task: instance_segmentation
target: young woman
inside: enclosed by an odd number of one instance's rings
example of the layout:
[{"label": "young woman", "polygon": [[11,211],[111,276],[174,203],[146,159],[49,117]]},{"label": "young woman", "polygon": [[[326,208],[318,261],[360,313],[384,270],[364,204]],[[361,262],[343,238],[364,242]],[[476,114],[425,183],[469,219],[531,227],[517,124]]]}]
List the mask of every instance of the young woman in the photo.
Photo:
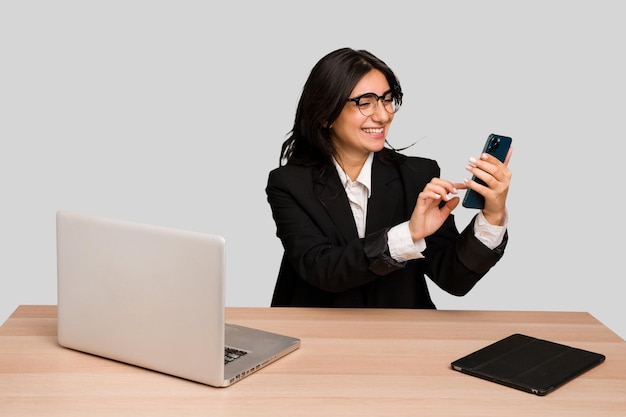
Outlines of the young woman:
[{"label": "young woman", "polygon": [[[465,295],[503,255],[508,238],[506,201],[511,175],[507,166],[511,156],[511,149],[503,163],[487,153],[470,160],[467,170],[488,184],[484,186],[471,180],[456,184],[439,177],[440,169],[435,160],[407,156],[385,146],[387,133],[403,99],[400,83],[390,68],[382,61],[367,51],[342,48],[327,54],[313,68],[304,86],[290,134],[282,146],[280,166],[270,172],[266,192],[284,252],[271,306],[290,306],[409,308],[434,308],[425,280],[425,275],[448,293],[459,296]],[[452,212],[459,203],[458,190],[470,188],[485,196],[485,205],[460,234],[456,228]]]}]

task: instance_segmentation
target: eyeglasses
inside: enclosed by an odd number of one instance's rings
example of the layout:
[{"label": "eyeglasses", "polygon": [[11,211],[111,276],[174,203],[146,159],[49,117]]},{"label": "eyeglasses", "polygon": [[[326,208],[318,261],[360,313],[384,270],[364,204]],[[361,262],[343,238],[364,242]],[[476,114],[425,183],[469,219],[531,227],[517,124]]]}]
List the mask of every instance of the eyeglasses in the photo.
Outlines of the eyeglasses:
[{"label": "eyeglasses", "polygon": [[354,98],[349,98],[348,101],[355,103],[362,115],[368,117],[373,115],[377,110],[379,100],[382,101],[383,107],[388,113],[392,114],[398,111],[402,102],[402,95],[394,94],[390,89],[381,96],[374,93],[366,93]]}]

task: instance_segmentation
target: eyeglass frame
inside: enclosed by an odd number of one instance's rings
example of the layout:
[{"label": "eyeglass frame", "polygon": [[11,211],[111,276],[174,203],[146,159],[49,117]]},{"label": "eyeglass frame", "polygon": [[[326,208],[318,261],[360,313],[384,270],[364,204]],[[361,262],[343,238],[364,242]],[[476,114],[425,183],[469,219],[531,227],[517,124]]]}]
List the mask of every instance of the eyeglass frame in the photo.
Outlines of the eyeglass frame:
[{"label": "eyeglass frame", "polygon": [[[366,117],[370,117],[375,113],[378,108],[378,102],[382,100],[383,104],[383,108],[390,114],[394,114],[400,109],[402,102],[402,93],[395,92],[391,89],[389,89],[380,96],[375,93],[371,92],[365,93],[353,98],[348,98],[347,101],[349,102],[353,102],[356,104],[357,108],[362,115]],[[367,115],[363,114],[362,110],[360,106],[360,100],[366,96],[372,96],[376,98],[374,110],[373,110],[372,114]],[[384,99],[387,94],[391,94],[391,99],[397,101],[397,108],[393,111],[389,111],[386,106]]]}]

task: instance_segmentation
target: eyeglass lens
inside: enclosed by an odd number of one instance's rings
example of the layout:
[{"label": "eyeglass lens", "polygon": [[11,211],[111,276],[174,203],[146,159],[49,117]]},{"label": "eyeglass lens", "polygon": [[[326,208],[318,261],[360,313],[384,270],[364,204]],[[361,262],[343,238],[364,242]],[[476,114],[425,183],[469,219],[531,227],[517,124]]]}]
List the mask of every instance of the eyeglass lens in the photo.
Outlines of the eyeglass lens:
[{"label": "eyeglass lens", "polygon": [[381,97],[380,97],[373,93],[361,96],[357,103],[357,106],[362,114],[365,116],[369,116],[373,115],[376,111],[378,106],[378,100],[382,101],[383,106],[387,112],[391,113],[395,113],[399,108],[398,100],[394,98],[391,92],[390,92]]}]

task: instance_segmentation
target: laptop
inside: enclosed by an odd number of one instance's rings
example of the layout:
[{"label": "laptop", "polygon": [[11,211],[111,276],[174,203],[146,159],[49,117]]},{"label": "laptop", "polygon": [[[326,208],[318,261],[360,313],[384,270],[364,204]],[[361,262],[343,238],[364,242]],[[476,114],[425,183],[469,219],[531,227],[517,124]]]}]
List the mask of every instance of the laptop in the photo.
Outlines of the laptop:
[{"label": "laptop", "polygon": [[540,396],[544,396],[603,362],[606,357],[602,354],[522,334],[516,333],[502,339],[452,362],[451,365],[454,370]]},{"label": "laptop", "polygon": [[56,216],[57,250],[58,342],[61,346],[216,387],[226,387],[259,370],[300,347],[300,339],[267,331],[225,323],[225,239],[221,236],[106,218],[59,209]]}]

